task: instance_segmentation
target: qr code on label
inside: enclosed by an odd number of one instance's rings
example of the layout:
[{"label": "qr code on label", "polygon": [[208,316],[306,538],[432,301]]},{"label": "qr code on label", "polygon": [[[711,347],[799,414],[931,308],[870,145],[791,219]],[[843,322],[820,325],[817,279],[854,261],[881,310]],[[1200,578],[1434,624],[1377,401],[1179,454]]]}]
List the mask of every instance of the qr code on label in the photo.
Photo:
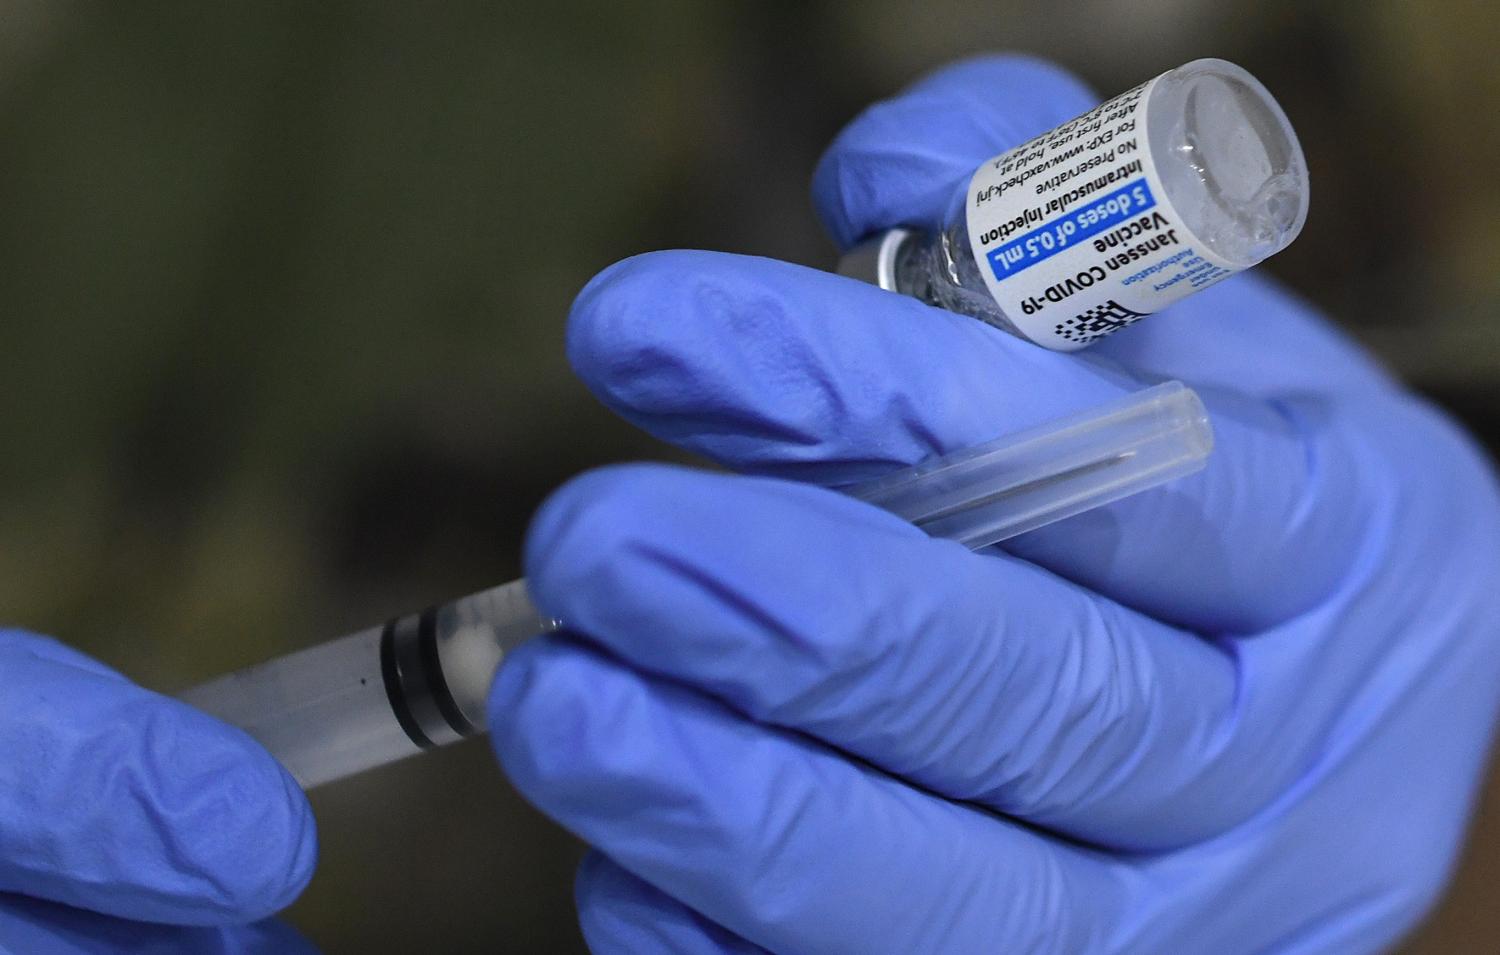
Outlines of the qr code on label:
[{"label": "qr code on label", "polygon": [[1137,312],[1123,306],[1113,299],[1104,304],[1091,308],[1074,317],[1054,326],[1055,334],[1069,341],[1084,344],[1091,343],[1130,325],[1144,317],[1146,313]]}]

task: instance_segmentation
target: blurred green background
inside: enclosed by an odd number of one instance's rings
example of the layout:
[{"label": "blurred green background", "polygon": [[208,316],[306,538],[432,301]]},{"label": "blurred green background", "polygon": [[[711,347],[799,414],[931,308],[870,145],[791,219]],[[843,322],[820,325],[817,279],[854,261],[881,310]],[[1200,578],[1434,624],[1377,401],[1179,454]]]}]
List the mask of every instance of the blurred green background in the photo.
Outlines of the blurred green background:
[{"label": "blurred green background", "polygon": [[[1141,2],[823,0],[494,3],[187,3],[0,0],[0,576],[0,619],[59,635],[154,687],[170,689],[515,576],[524,523],[550,487],[584,468],[622,458],[674,456],[599,409],[565,366],[561,336],[570,299],[595,270],[636,251],[677,246],[739,250],[827,266],[834,256],[809,210],[806,181],[822,145],[863,105],[958,55],[1015,48],[1059,59],[1109,94],[1196,56],[1225,56],[1250,68],[1277,94],[1303,138],[1314,175],[1314,208],[1303,238],[1270,266],[1422,388],[1443,400],[1493,444],[1500,435],[1500,200],[1496,12],[1487,2],[1145,0]],[[329,952],[581,952],[569,894],[579,847],[512,793],[482,743],[470,743],[316,792],[323,852],[319,875],[288,917]],[[1491,952],[1500,936],[1488,873],[1500,872],[1500,816],[1487,808],[1456,891],[1410,952]]]}]

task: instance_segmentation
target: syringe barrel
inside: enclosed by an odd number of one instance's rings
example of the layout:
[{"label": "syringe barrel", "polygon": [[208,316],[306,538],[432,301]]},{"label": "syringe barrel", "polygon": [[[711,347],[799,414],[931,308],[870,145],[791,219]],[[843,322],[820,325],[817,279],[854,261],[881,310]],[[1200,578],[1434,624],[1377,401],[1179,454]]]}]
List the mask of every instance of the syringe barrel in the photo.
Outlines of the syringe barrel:
[{"label": "syringe barrel", "polygon": [[490,682],[505,653],[525,639],[556,626],[540,616],[527,597],[522,579],[452,602],[221,677],[181,694],[184,701],[245,730],[279,759],[306,789],[473,735],[484,728],[485,700]]},{"label": "syringe barrel", "polygon": [[393,715],[380,667],[383,628],[375,627],[220,677],[181,694],[181,700],[246,731],[279,759],[306,789],[421,752]]}]

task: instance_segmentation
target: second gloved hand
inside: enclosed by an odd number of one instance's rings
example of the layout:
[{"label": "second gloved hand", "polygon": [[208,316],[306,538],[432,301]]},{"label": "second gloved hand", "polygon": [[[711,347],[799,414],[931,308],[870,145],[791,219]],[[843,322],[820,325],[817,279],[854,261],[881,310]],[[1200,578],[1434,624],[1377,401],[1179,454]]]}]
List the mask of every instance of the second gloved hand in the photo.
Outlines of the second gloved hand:
[{"label": "second gloved hand", "polygon": [[288,955],[313,951],[292,928],[266,918],[290,903],[312,874],[317,840],[307,800],[290,776],[250,737],[176,701],[140,688],[109,668],[50,639],[0,628],[0,939],[0,951],[33,955],[100,955],[104,953],[192,953],[196,955]]},{"label": "second gloved hand", "polygon": [[[1049,353],[970,320],[837,277],[772,261],[703,253],[667,253],[633,259],[602,274],[577,301],[569,337],[575,367],[608,405],[653,433],[757,476],[733,477],[657,467],[614,468],[578,479],[550,500],[531,530],[527,567],[538,604],[572,629],[521,648],[503,668],[492,697],[494,744],[509,775],[532,801],[598,849],[578,879],[583,930],[595,952],[1359,952],[1380,950],[1413,925],[1440,891],[1459,843],[1493,728],[1500,682],[1500,502],[1487,464],[1458,429],[1389,379],[1292,296],[1253,276],[1236,277],[1077,357]],[[1168,376],[1197,387],[1213,414],[1218,446],[1204,473],[974,555],[818,485],[842,485],[1105,401]],[[820,211],[841,244],[890,225],[935,223],[956,180],[982,160],[1088,108],[1089,96],[1059,72],[1027,60],[985,59],[950,68],[864,115],[835,143],[816,180]]]}]

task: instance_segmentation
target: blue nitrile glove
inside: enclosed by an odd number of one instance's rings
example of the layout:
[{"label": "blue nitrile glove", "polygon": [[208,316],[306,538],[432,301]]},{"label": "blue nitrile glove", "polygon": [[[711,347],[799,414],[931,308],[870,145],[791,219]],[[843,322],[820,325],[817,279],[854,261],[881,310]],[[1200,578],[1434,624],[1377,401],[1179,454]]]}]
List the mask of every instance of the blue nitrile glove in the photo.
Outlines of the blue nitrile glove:
[{"label": "blue nitrile glove", "polygon": [[0,952],[30,955],[161,953],[288,955],[313,951],[294,930],[265,918],[289,903],[310,877],[317,851],[313,823],[305,797],[293,779],[248,736],[180,703],[142,689],[110,669],[52,640],[12,630],[0,632]]},{"label": "blue nitrile glove", "polygon": [[[575,368],[610,407],[651,432],[758,477],[640,466],[594,472],[563,488],[538,515],[528,543],[528,571],[538,604],[572,629],[522,647],[502,669],[491,699],[495,747],[513,781],[538,806],[598,848],[577,883],[582,926],[595,952],[993,952],[1289,953],[1377,951],[1415,924],[1440,891],[1459,846],[1495,720],[1500,678],[1500,499],[1485,460],[1453,424],[1390,379],[1297,299],[1261,277],[1238,276],[1078,356],[1048,352],[983,325],[847,279],[772,261],[694,251],[636,257],[605,272],[577,300],[568,339]],[[1198,387],[1213,415],[1218,447],[1201,474],[974,555],[816,484],[841,485],[1115,398],[1167,376]],[[837,141],[816,175],[816,202],[839,244],[894,224],[933,225],[956,183],[984,159],[1086,109],[1094,98],[1067,75],[1031,60],[982,59],[948,69],[862,115]]]}]

